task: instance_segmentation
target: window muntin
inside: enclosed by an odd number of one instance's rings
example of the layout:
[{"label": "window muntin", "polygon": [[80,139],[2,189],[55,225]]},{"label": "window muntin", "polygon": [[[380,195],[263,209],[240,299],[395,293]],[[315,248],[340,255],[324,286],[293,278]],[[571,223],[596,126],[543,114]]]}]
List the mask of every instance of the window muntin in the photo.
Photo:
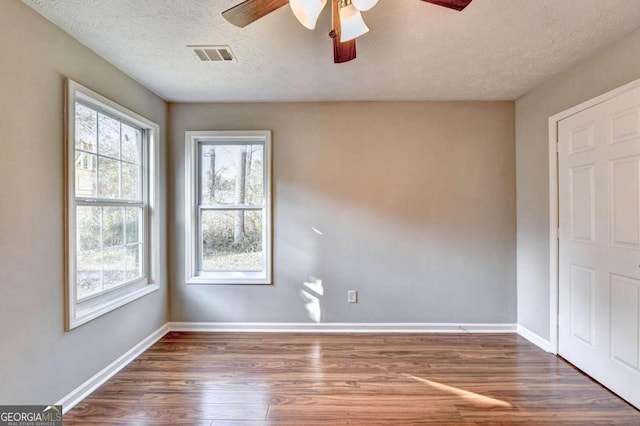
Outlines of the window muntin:
[{"label": "window muntin", "polygon": [[146,202],[143,195],[147,183],[143,172],[143,129],[132,126],[120,119],[108,116],[97,107],[75,101],[75,147],[76,165],[75,169],[76,183],[75,197],[76,223],[76,303],[119,287],[145,278],[145,264],[146,246],[144,238]]},{"label": "window muntin", "polygon": [[188,207],[187,240],[187,282],[207,284],[271,284],[271,276],[270,143],[270,132],[188,132],[187,140],[189,161],[187,186],[187,195],[192,194]]},{"label": "window muntin", "polygon": [[157,125],[71,80],[67,80],[67,177],[68,192],[67,199],[67,330],[75,327],[159,288],[152,282],[152,273],[159,259],[157,249],[150,246],[153,241],[157,241],[159,228],[156,220],[152,220],[157,193],[155,173],[158,159],[155,145],[159,132]]}]

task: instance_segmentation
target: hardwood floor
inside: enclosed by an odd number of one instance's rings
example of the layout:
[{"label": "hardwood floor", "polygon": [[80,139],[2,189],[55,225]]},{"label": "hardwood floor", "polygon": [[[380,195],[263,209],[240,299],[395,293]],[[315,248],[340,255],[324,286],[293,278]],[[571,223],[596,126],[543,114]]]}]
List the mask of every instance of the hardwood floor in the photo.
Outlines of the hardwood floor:
[{"label": "hardwood floor", "polygon": [[464,425],[485,424],[640,424],[640,412],[629,405],[561,359],[545,353],[517,335],[456,334],[332,335],[227,333],[223,334],[171,332],[64,416],[64,425],[193,425],[224,426],[309,425],[456,424]]}]

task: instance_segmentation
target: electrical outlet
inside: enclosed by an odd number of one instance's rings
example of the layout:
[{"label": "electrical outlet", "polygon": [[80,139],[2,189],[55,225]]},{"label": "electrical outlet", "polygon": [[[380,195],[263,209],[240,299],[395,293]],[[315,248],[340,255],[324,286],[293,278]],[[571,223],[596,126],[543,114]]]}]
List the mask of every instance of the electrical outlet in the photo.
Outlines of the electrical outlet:
[{"label": "electrical outlet", "polygon": [[348,303],[357,303],[357,291],[355,290],[348,290]]}]

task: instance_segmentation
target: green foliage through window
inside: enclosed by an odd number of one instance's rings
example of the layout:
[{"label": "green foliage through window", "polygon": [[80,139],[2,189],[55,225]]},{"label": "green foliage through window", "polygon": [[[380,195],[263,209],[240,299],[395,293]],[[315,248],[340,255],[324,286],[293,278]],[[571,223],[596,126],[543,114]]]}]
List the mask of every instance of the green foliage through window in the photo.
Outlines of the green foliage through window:
[{"label": "green foliage through window", "polygon": [[201,144],[199,152],[200,205],[201,209],[200,226],[202,238],[200,249],[201,253],[202,271],[239,271],[246,272],[261,271],[263,267],[264,246],[263,235],[263,207],[265,203],[264,174],[264,144]]},{"label": "green foliage through window", "polygon": [[75,151],[76,239],[76,279],[77,299],[82,300],[110,289],[141,278],[144,274],[142,261],[144,253],[143,226],[144,207],[143,198],[142,150],[143,131],[80,102],[75,103]]}]

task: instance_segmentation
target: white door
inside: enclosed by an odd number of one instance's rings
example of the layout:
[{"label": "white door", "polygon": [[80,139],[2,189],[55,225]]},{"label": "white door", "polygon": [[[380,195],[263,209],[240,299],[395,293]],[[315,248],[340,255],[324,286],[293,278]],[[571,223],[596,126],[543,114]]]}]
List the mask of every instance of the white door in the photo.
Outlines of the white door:
[{"label": "white door", "polygon": [[559,238],[559,353],[563,357],[640,409],[640,87],[617,97],[576,114],[559,122]]}]

